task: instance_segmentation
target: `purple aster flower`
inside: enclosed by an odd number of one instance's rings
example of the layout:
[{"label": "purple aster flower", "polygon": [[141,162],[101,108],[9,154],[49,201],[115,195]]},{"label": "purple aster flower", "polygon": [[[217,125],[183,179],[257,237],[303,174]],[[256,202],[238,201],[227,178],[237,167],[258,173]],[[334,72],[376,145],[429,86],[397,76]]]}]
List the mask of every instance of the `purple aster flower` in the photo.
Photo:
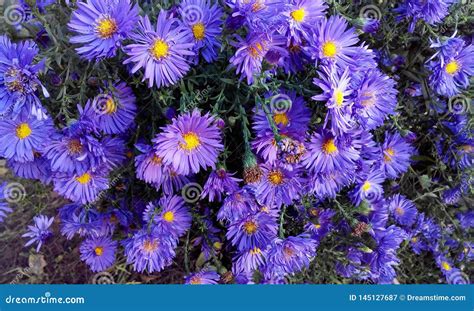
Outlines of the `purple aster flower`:
[{"label": "purple aster flower", "polygon": [[397,105],[397,93],[395,81],[382,73],[377,69],[367,71],[367,72],[354,80],[353,81],[353,88],[355,91],[355,102],[354,109],[360,119],[360,123],[364,128],[373,129],[383,124],[388,115],[394,114],[395,109]]},{"label": "purple aster flower", "polygon": [[312,173],[316,174],[323,173],[331,173],[337,170],[343,172],[354,168],[355,163],[359,158],[359,153],[353,146],[349,146],[340,139],[325,130],[319,130],[313,134],[307,147],[307,152],[303,161],[303,163],[307,169],[310,169]]},{"label": "purple aster flower", "polygon": [[135,161],[136,173],[137,178],[144,181],[148,183],[160,184],[163,182],[165,165],[164,167],[162,159],[155,154],[155,150],[151,146],[143,144],[136,144],[135,147],[142,153],[135,157]]},{"label": "purple aster flower", "polygon": [[409,27],[409,32],[413,32],[417,23],[419,19],[422,19],[431,25],[439,23],[448,15],[449,7],[454,1],[452,0],[405,0],[394,10],[399,14],[397,18],[399,22],[404,19],[411,20]]},{"label": "purple aster flower", "polygon": [[51,182],[52,172],[51,174],[50,162],[39,152],[34,152],[34,157],[33,161],[26,162],[22,162],[16,161],[11,159],[6,162],[11,171],[17,176],[21,178],[30,179],[37,179],[45,184],[49,184]]},{"label": "purple aster flower", "polygon": [[300,172],[299,170],[289,170],[277,163],[272,164],[265,164],[261,165],[263,175],[256,187],[256,195],[260,204],[279,207],[284,204],[291,205],[293,201],[299,198],[302,185],[302,180],[299,176]]},{"label": "purple aster flower", "polygon": [[233,193],[239,189],[239,183],[243,180],[233,177],[236,173],[228,173],[223,167],[211,172],[203,188],[201,196],[203,198],[208,197],[210,203],[215,201],[220,202],[222,199],[222,194]]},{"label": "purple aster flower", "polygon": [[202,271],[195,273],[193,273],[185,277],[185,284],[196,285],[207,285],[216,284],[219,282],[220,278],[219,274],[215,271],[211,270],[202,270]]},{"label": "purple aster flower", "polygon": [[77,234],[82,237],[97,237],[102,230],[102,220],[99,213],[97,212],[95,208],[86,208],[85,206],[74,203],[72,204],[68,204],[62,207],[59,211],[59,215],[62,225],[61,230],[61,234],[65,236],[69,241]]},{"label": "purple aster flower", "polygon": [[151,203],[148,204],[143,215],[143,220],[147,223],[153,222],[153,230],[160,234],[170,236],[176,239],[184,235],[189,228],[191,227],[192,217],[188,209],[185,205],[184,199],[180,196],[173,195],[175,196],[163,196],[157,204]]},{"label": "purple aster flower", "polygon": [[162,159],[165,164],[172,165],[178,174],[188,175],[191,172],[198,173],[202,167],[205,169],[208,167],[215,168],[216,163],[219,152],[224,148],[221,142],[221,132],[214,122],[214,118],[208,114],[202,116],[199,110],[196,109],[191,112],[186,113],[173,120],[171,125],[164,127],[162,133],[158,134],[154,140],[156,153]]},{"label": "purple aster flower", "polygon": [[225,198],[222,206],[219,211],[217,215],[217,220],[226,220],[230,222],[234,222],[250,214],[256,213],[259,209],[258,205],[256,204],[255,197],[251,194],[247,188],[243,188],[234,192],[230,194]]},{"label": "purple aster flower", "polygon": [[[429,63],[429,67],[432,72],[430,79],[431,86],[438,94],[451,97],[461,93],[461,90],[468,88],[470,84],[470,79],[474,74],[474,45],[472,44],[467,45],[462,39],[454,38],[450,38],[444,43],[446,46],[439,49],[435,55],[439,54],[437,59]],[[433,47],[437,47],[435,44]]]},{"label": "purple aster flower", "polygon": [[466,212],[457,214],[456,217],[459,222],[461,226],[464,230],[468,231],[469,229],[474,227],[474,211],[468,211]]},{"label": "purple aster flower", "polygon": [[354,28],[347,29],[348,25],[346,19],[340,16],[334,15],[328,19],[324,18],[319,22],[311,39],[309,51],[313,57],[326,63],[334,63],[343,68],[351,64],[356,64],[351,56],[356,54],[357,48],[353,46],[360,42]]},{"label": "purple aster flower", "polygon": [[77,2],[78,7],[72,14],[71,20],[68,24],[69,29],[77,34],[70,39],[71,43],[82,45],[75,50],[83,57],[89,60],[114,57],[123,40],[128,38],[138,20],[138,5],[132,6],[131,0],[88,0],[85,2]]},{"label": "purple aster flower", "polygon": [[299,272],[305,268],[308,268],[311,261],[316,254],[316,243],[313,239],[301,236],[297,236],[295,237],[289,237],[285,239],[275,239],[271,245],[268,254],[268,261],[273,265],[281,267],[285,273],[291,274]]},{"label": "purple aster flower", "polygon": [[310,234],[312,239],[316,241],[320,241],[332,231],[335,227],[332,219],[336,214],[333,210],[329,209],[323,209],[311,207],[308,212],[308,216],[310,220],[305,226],[305,231]]},{"label": "purple aster flower", "polygon": [[413,146],[412,146],[403,138],[402,138],[398,132],[393,133],[385,132],[385,140],[382,147],[382,152],[380,162],[380,167],[385,173],[389,178],[397,178],[401,174],[407,171],[407,170],[410,165],[410,159],[416,152]]},{"label": "purple aster flower", "polygon": [[268,31],[281,23],[281,15],[279,14],[283,8],[283,4],[281,0],[226,0],[226,4],[230,6],[233,10],[231,17],[233,24],[242,25],[245,21],[251,29],[261,29]]},{"label": "purple aster flower", "polygon": [[445,255],[441,254],[437,254],[435,258],[437,264],[445,276],[448,283],[451,284],[469,284],[469,282],[467,278],[462,274],[461,270],[455,267],[451,260],[446,257]]},{"label": "purple aster flower", "polygon": [[117,242],[106,236],[100,237],[94,237],[88,238],[84,240],[80,247],[80,256],[81,260],[85,262],[89,266],[92,271],[96,272],[100,272],[105,270],[112,266],[115,260],[115,254],[117,246]]},{"label": "purple aster flower", "polygon": [[44,60],[34,64],[33,61],[38,53],[37,45],[30,41],[25,41],[18,43],[12,43],[7,36],[0,36],[0,115],[8,116],[11,115],[16,116],[23,110],[27,115],[31,114],[39,119],[44,119],[48,117],[37,95],[37,91],[40,87],[45,97],[49,97],[48,92],[41,83],[38,77],[39,72],[44,68]]},{"label": "purple aster flower", "polygon": [[390,198],[388,203],[390,212],[394,218],[400,225],[408,227],[412,226],[415,222],[418,214],[416,207],[412,201],[408,200],[405,196],[397,194]]},{"label": "purple aster flower", "polygon": [[13,210],[9,207],[7,202],[4,202],[5,198],[5,193],[7,185],[6,181],[5,183],[0,184],[0,223],[2,223],[9,213],[11,213]]},{"label": "purple aster flower", "polygon": [[5,119],[0,122],[0,156],[20,162],[30,162],[35,160],[35,152],[41,151],[44,145],[48,142],[49,138],[52,133],[53,127],[51,119],[44,120],[40,120],[26,113],[22,113],[13,119]]},{"label": "purple aster flower", "polygon": [[231,223],[228,228],[228,231],[226,235],[227,239],[231,241],[232,245],[236,246],[240,252],[253,249],[256,247],[264,250],[268,244],[276,237],[277,229],[277,225],[273,217],[265,213],[259,212],[244,217]]},{"label": "purple aster flower", "polygon": [[65,197],[75,202],[85,204],[94,202],[98,197],[101,192],[109,188],[109,185],[107,177],[104,171],[99,169],[95,171],[87,171],[82,174],[75,174],[59,173],[53,178],[54,186],[54,190]]},{"label": "purple aster flower", "polygon": [[[308,128],[311,115],[309,108],[307,108],[305,100],[301,97],[297,96],[296,92],[282,89],[278,94],[267,94],[267,97],[270,98],[270,109],[269,113],[278,130],[279,134],[284,135],[297,137],[305,135]],[[274,133],[268,119],[267,114],[260,104],[255,110],[253,126],[253,129],[258,136],[263,136]]]},{"label": "purple aster flower", "polygon": [[162,189],[165,195],[171,195],[177,191],[182,191],[183,187],[191,182],[189,178],[185,176],[178,174],[175,169],[171,166],[167,166],[164,170],[163,180],[161,184],[155,184],[156,189],[158,190]]},{"label": "purple aster flower", "polygon": [[328,7],[323,0],[290,0],[288,4],[285,5],[285,10],[283,14],[286,18],[286,22],[279,31],[285,34],[287,37],[295,40],[295,42],[301,43],[303,39],[309,36],[319,21],[325,17],[325,11]]},{"label": "purple aster flower", "polygon": [[188,27],[192,34],[195,44],[194,48],[198,51],[200,50],[204,59],[209,63],[216,60],[222,44],[218,38],[221,34],[222,30],[222,22],[223,10],[216,4],[212,5],[208,0],[183,0],[180,4],[179,11],[184,24]]},{"label": "purple aster flower", "polygon": [[106,136],[100,141],[103,147],[105,161],[104,165],[109,171],[119,167],[119,166],[125,162],[126,158],[126,145],[125,141],[118,137]]},{"label": "purple aster flower", "polygon": [[350,194],[352,200],[357,207],[363,200],[367,200],[369,202],[376,202],[383,197],[383,187],[382,185],[385,180],[385,174],[381,171],[377,169],[372,170],[371,172],[363,173],[357,177],[357,185]]},{"label": "purple aster flower", "polygon": [[128,264],[133,264],[134,270],[138,272],[142,272],[146,270],[148,273],[159,272],[172,263],[172,260],[175,256],[175,252],[173,248],[175,243],[169,236],[157,234],[156,232],[148,233],[143,230],[136,232],[131,238],[124,241],[123,243]]},{"label": "purple aster flower", "polygon": [[375,18],[364,18],[363,21],[362,30],[364,33],[375,34],[377,33],[380,27],[380,20],[379,20]]},{"label": "purple aster flower", "polygon": [[255,246],[255,248],[241,252],[233,261],[237,270],[242,271],[249,274],[256,270],[264,265],[267,257],[267,249],[261,249]]},{"label": "purple aster flower", "polygon": [[354,179],[354,174],[349,171],[345,172],[342,172],[338,170],[333,171],[328,173],[324,173],[312,174],[309,180],[308,186],[311,193],[315,194],[318,198],[322,199],[327,198],[336,198],[336,194],[343,188],[350,185]]},{"label": "purple aster flower", "polygon": [[154,27],[147,16],[141,17],[135,31],[131,36],[133,42],[124,48],[129,57],[124,62],[124,64],[134,63],[131,73],[137,72],[142,66],[145,70],[143,80],[148,80],[148,84],[150,88],[155,84],[158,88],[174,84],[186,74],[190,70],[189,61],[189,57],[195,55],[192,50],[194,43],[190,33],[182,23],[175,18],[170,17],[167,11],[161,10],[158,16],[156,26]]},{"label": "purple aster flower", "polygon": [[135,103],[136,99],[131,88],[127,86],[124,82],[114,84],[112,91],[106,91],[93,99],[93,101],[88,101],[84,109],[86,115],[96,123],[98,128],[106,134],[118,134],[126,132],[133,124],[136,113],[136,107]]},{"label": "purple aster flower", "polygon": [[340,135],[349,132],[353,126],[354,123],[351,117],[352,113],[352,100],[347,100],[351,95],[349,70],[348,68],[340,75],[335,67],[328,67],[324,66],[321,73],[319,73],[322,79],[314,79],[313,83],[318,86],[323,90],[323,94],[314,96],[311,98],[317,101],[327,101],[326,106],[328,110],[324,124],[326,128],[329,121],[331,125],[330,129],[334,135]]},{"label": "purple aster flower", "polygon": [[53,234],[50,228],[54,220],[54,217],[49,218],[43,215],[38,215],[33,218],[34,225],[28,226],[28,232],[22,235],[22,237],[26,237],[31,239],[24,245],[27,247],[33,244],[37,243],[36,252],[40,252],[39,251],[41,247]]}]

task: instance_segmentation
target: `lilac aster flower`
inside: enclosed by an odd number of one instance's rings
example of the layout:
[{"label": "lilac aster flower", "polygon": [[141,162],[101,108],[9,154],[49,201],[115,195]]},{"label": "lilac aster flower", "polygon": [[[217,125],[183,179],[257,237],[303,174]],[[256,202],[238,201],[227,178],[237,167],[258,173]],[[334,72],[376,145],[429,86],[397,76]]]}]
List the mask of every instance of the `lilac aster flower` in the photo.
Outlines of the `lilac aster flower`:
[{"label": "lilac aster flower", "polygon": [[159,272],[171,264],[175,254],[174,248],[174,243],[169,236],[157,234],[153,232],[150,234],[143,230],[136,232],[131,238],[124,241],[123,243],[128,264],[133,264],[134,270],[138,272],[142,272],[146,270],[148,273]]},{"label": "lilac aster flower", "polygon": [[92,271],[96,272],[100,272],[105,270],[112,266],[115,260],[115,254],[117,246],[117,242],[106,236],[100,237],[94,237],[88,238],[84,240],[80,247],[80,256],[81,260],[85,262],[89,266]]},{"label": "lilac aster flower", "polygon": [[106,136],[100,141],[103,147],[105,161],[104,165],[108,171],[117,168],[125,162],[126,158],[126,145],[125,141],[118,137]]},{"label": "lilac aster flower", "polygon": [[273,265],[281,267],[285,273],[292,274],[300,271],[305,268],[309,267],[310,262],[316,254],[316,242],[310,238],[299,236],[295,237],[289,237],[283,240],[281,239],[275,239],[272,243],[268,253],[268,261]]},{"label": "lilac aster flower", "polygon": [[233,10],[231,17],[233,23],[240,24],[246,23],[251,29],[261,29],[268,31],[280,24],[281,20],[280,12],[283,10],[283,4],[281,0],[226,0],[226,2]]},{"label": "lilac aster flower", "polygon": [[135,31],[131,36],[133,42],[124,48],[129,57],[123,64],[133,63],[132,73],[136,72],[143,67],[145,71],[143,80],[148,80],[148,84],[150,88],[155,84],[158,88],[174,84],[186,74],[190,70],[189,61],[189,57],[195,55],[192,50],[194,43],[190,33],[180,21],[175,18],[171,18],[166,10],[161,10],[158,16],[156,27],[153,26],[147,16],[140,18],[138,25]]},{"label": "lilac aster flower", "polygon": [[385,180],[385,175],[381,170],[375,169],[371,171],[361,175],[357,177],[357,185],[350,194],[352,200],[357,207],[363,200],[367,200],[369,202],[376,202],[383,197],[383,187],[382,185]]},{"label": "lilac aster flower", "polygon": [[82,45],[75,50],[83,57],[89,60],[114,57],[123,40],[128,38],[138,19],[138,5],[132,6],[130,0],[88,0],[85,2],[77,2],[78,8],[73,13],[70,21],[68,24],[69,29],[78,34],[70,38],[70,42]]},{"label": "lilac aster flower", "polygon": [[52,236],[52,232],[50,228],[54,220],[54,217],[49,218],[43,215],[38,215],[33,218],[34,225],[28,226],[28,232],[22,235],[22,237],[26,237],[31,239],[24,245],[27,247],[33,244],[37,243],[36,251],[38,252],[43,244]]},{"label": "lilac aster flower", "polygon": [[302,180],[299,176],[300,172],[299,170],[289,170],[277,163],[273,164],[265,164],[261,165],[263,175],[256,187],[256,195],[259,202],[264,205],[275,206],[279,207],[285,204],[289,205],[293,203],[293,200],[298,199],[302,185]]},{"label": "lilac aster flower", "polygon": [[309,36],[319,21],[325,17],[325,11],[327,7],[323,0],[290,0],[288,4],[286,4],[284,13],[283,13],[287,20],[281,30],[287,37],[295,40],[295,42],[301,43],[303,39]]},{"label": "lilac aster flower", "polygon": [[456,217],[460,224],[463,229],[467,231],[468,230],[474,227],[474,211],[468,211],[466,212],[457,214]]},{"label": "lilac aster flower", "polygon": [[95,171],[87,171],[82,174],[76,174],[58,173],[54,178],[54,190],[65,197],[75,202],[85,204],[94,202],[102,191],[108,189],[109,185],[108,180],[104,171],[99,169]]},{"label": "lilac aster flower", "polygon": [[469,282],[466,278],[466,277],[462,275],[461,270],[455,267],[452,261],[446,257],[446,255],[441,254],[437,254],[435,258],[437,264],[440,268],[442,272],[445,276],[448,283],[451,284],[469,284]]},{"label": "lilac aster flower", "polygon": [[385,141],[382,147],[382,153],[380,163],[381,168],[389,178],[397,178],[401,174],[407,171],[407,170],[410,165],[410,159],[416,152],[414,148],[403,138],[402,138],[398,132],[392,133],[386,132],[385,137]]},{"label": "lilac aster flower", "polygon": [[222,206],[219,211],[217,215],[217,220],[226,220],[230,222],[234,222],[250,214],[256,213],[259,209],[258,205],[256,204],[255,197],[251,194],[247,188],[243,188],[234,192],[230,194],[225,198]]},{"label": "lilac aster flower", "polygon": [[198,285],[207,285],[216,284],[219,282],[220,278],[219,274],[215,271],[211,270],[202,270],[202,271],[195,273],[193,273],[185,277],[185,284]]},{"label": "lilac aster flower", "polygon": [[397,194],[390,198],[388,203],[389,205],[389,209],[394,218],[400,225],[408,227],[412,226],[415,222],[418,214],[416,207],[412,201],[408,200],[405,196]]},{"label": "lilac aster flower", "polygon": [[35,152],[41,151],[43,147],[48,141],[53,129],[52,122],[50,119],[46,120],[40,120],[26,113],[22,113],[22,114],[13,119],[5,119],[0,122],[0,156],[20,162],[30,162],[35,160]]},{"label": "lilac aster flower", "polygon": [[158,190],[162,189],[165,195],[171,195],[177,191],[181,191],[185,185],[190,183],[190,179],[188,177],[178,174],[175,169],[171,166],[167,166],[164,170],[163,181],[159,184],[155,184],[156,189]]},{"label": "lilac aster flower", "polygon": [[327,101],[326,105],[328,109],[324,125],[326,127],[329,121],[331,125],[331,130],[334,135],[338,135],[349,132],[353,126],[353,121],[351,117],[352,113],[352,100],[347,100],[351,95],[349,70],[347,67],[341,76],[335,68],[323,67],[323,71],[319,73],[322,79],[315,78],[313,83],[318,86],[323,90],[323,94],[314,96],[311,98],[317,101]]},{"label": "lilac aster flower", "polygon": [[439,49],[438,59],[429,63],[429,67],[432,72],[430,79],[431,85],[438,94],[446,96],[454,96],[460,93],[460,91],[469,87],[469,80],[474,74],[474,45],[472,44],[467,45],[462,39],[454,38],[450,38],[444,44],[445,46]]},{"label": "lilac aster flower", "polygon": [[344,172],[354,167],[355,163],[359,158],[359,152],[352,146],[348,146],[326,130],[320,130],[313,134],[307,148],[308,151],[303,159],[303,163],[307,169],[316,174],[323,173],[330,173],[337,170]]},{"label": "lilac aster flower", "polygon": [[240,271],[247,273],[251,273],[264,265],[267,257],[267,249],[261,249],[255,246],[255,248],[241,252],[237,257],[233,259],[236,268]]},{"label": "lilac aster flower", "polygon": [[355,103],[354,110],[359,116],[361,125],[368,129],[373,129],[383,124],[387,116],[393,114],[397,105],[397,93],[395,81],[383,74],[378,70],[369,70],[364,75],[360,75],[360,79],[355,79],[353,87],[355,91]]},{"label": "lilac aster flower", "polygon": [[236,173],[228,173],[224,168],[220,168],[211,172],[203,188],[201,196],[203,198],[208,197],[210,203],[216,201],[220,202],[222,199],[222,194],[233,193],[239,189],[239,183],[243,180],[233,177]]},{"label": "lilac aster flower", "polygon": [[313,207],[309,209],[308,216],[310,220],[305,226],[305,231],[310,234],[312,239],[316,241],[320,241],[332,231],[335,227],[332,219],[337,214],[333,210],[329,209],[322,209]]},{"label": "lilac aster flower", "polygon": [[148,183],[161,184],[164,178],[164,171],[165,167],[162,159],[156,155],[155,150],[151,146],[143,144],[136,144],[135,146],[142,154],[135,157],[135,161],[136,173],[137,178],[144,181]]},{"label": "lilac aster flower", "polygon": [[63,206],[59,211],[59,215],[62,225],[61,230],[61,234],[65,236],[70,241],[76,234],[82,237],[97,237],[102,230],[103,223],[99,213],[97,212],[95,208],[88,208],[79,204],[74,203]]},{"label": "lilac aster flower", "polygon": [[93,101],[88,101],[84,109],[86,114],[94,121],[98,124],[96,126],[106,134],[118,134],[126,132],[133,124],[136,113],[136,107],[135,103],[136,99],[131,88],[127,86],[123,81],[114,85],[112,91],[107,91],[94,98]]},{"label": "lilac aster flower", "polygon": [[343,188],[350,185],[353,181],[355,175],[349,171],[345,172],[342,172],[338,170],[333,171],[328,173],[324,173],[312,174],[309,180],[308,186],[311,193],[315,194],[318,198],[322,199],[327,198],[336,198],[336,194]]},{"label": "lilac aster flower", "polygon": [[241,251],[250,250],[256,247],[263,249],[276,237],[277,227],[275,220],[270,215],[260,212],[242,218],[233,222],[229,225],[227,234],[226,235],[227,239],[231,241],[232,245],[236,246],[240,252]]},{"label": "lilac aster flower", "polygon": [[312,55],[325,63],[334,63],[343,68],[354,62],[350,56],[354,54],[357,49],[353,46],[360,42],[354,28],[347,29],[348,25],[346,19],[340,16],[334,15],[328,19],[324,18],[319,22],[311,39],[311,44],[309,50]]},{"label": "lilac aster flower", "polygon": [[153,229],[158,233],[176,238],[176,239],[184,235],[191,226],[192,217],[188,209],[185,205],[184,199],[180,196],[173,195],[175,196],[163,196],[156,205],[152,203],[148,204],[143,216],[145,223],[153,222]]},{"label": "lilac aster flower", "polygon": [[31,114],[39,119],[43,119],[47,118],[45,111],[37,95],[37,91],[40,87],[45,97],[50,96],[41,83],[38,77],[39,72],[44,68],[44,60],[34,64],[33,61],[38,53],[38,48],[33,42],[25,41],[18,43],[12,43],[7,36],[0,36],[0,115],[8,116],[10,115],[17,116],[23,109],[26,114]]},{"label": "lilac aster flower", "polygon": [[17,176],[21,178],[30,179],[37,179],[45,184],[49,184],[51,182],[52,172],[51,174],[50,162],[39,152],[34,152],[34,157],[33,161],[26,162],[22,162],[16,161],[11,159],[6,162],[10,170]]},{"label": "lilac aster flower", "polygon": [[218,38],[222,31],[222,20],[223,10],[216,4],[212,5],[208,0],[183,0],[180,4],[179,11],[183,21],[192,33],[195,44],[194,48],[198,51],[200,50],[204,59],[209,63],[215,61],[217,58],[221,43]]},{"label": "lilac aster flower", "polygon": [[[308,128],[311,115],[309,108],[307,108],[305,100],[301,97],[297,96],[296,92],[282,89],[278,94],[266,94],[270,99],[270,109],[269,113],[278,130],[279,134],[284,135],[297,137],[305,135]],[[273,132],[272,128],[269,123],[265,110],[259,105],[255,110],[253,126],[253,129],[258,136],[263,136]]]},{"label": "lilac aster flower", "polygon": [[404,19],[411,20],[409,27],[409,32],[413,32],[417,23],[419,19],[422,19],[431,25],[439,23],[448,15],[449,7],[454,1],[452,0],[404,0],[395,10],[399,15],[397,19],[400,21]]},{"label": "lilac aster flower", "polygon": [[224,148],[221,142],[221,131],[214,123],[214,118],[208,114],[201,116],[200,111],[196,109],[192,112],[186,113],[173,120],[171,125],[164,127],[162,133],[158,134],[154,140],[156,153],[166,164],[173,166],[178,174],[188,175],[191,172],[198,173],[200,169],[209,167],[214,168],[216,163],[219,152]]}]

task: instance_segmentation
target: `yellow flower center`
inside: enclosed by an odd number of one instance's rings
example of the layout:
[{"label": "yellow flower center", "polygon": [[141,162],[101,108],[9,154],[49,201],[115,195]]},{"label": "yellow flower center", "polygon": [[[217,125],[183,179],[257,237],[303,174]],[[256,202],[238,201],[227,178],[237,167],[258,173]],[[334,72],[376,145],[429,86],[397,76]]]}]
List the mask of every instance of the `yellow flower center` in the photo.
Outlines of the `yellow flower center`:
[{"label": "yellow flower center", "polygon": [[110,114],[112,114],[116,112],[117,110],[117,106],[113,98],[108,98],[106,102],[105,113]]},{"label": "yellow flower center", "polygon": [[395,209],[395,213],[400,216],[402,216],[404,214],[404,210],[400,207],[398,207]]},{"label": "yellow flower center", "polygon": [[174,213],[172,211],[168,211],[164,213],[163,218],[166,222],[173,222],[174,220]]},{"label": "yellow flower center", "polygon": [[302,22],[304,19],[306,14],[304,9],[302,8],[299,9],[294,11],[290,13],[291,17],[296,21],[298,22]]},{"label": "yellow flower center", "polygon": [[200,41],[201,39],[202,41],[205,37],[205,27],[203,23],[199,22],[192,26],[192,31],[195,39]]},{"label": "yellow flower center", "polygon": [[365,181],[363,185],[362,184],[362,189],[365,193],[366,192],[370,190],[372,186],[370,182],[369,181]]},{"label": "yellow flower center", "polygon": [[92,179],[90,174],[88,173],[84,173],[83,175],[76,177],[76,181],[77,181],[81,184],[86,184],[90,182],[91,180]]},{"label": "yellow flower center", "polygon": [[252,46],[249,47],[249,51],[251,56],[255,58],[259,57],[262,53],[264,50],[264,48],[262,44],[261,43],[257,43]]},{"label": "yellow flower center", "polygon": [[293,249],[287,246],[285,246],[283,250],[283,251],[285,255],[285,257],[290,258],[295,254],[293,253],[295,253]]},{"label": "yellow flower center", "polygon": [[142,246],[144,251],[145,251],[149,253],[154,252],[158,247],[158,241],[156,240],[149,240],[149,239],[144,241]]},{"label": "yellow flower center", "polygon": [[94,250],[94,251],[97,256],[102,256],[103,252],[104,252],[104,248],[102,247],[96,247]]},{"label": "yellow flower center", "polygon": [[321,227],[321,225],[319,224],[314,224],[314,226],[316,229],[320,229]]},{"label": "yellow flower center", "polygon": [[258,226],[256,222],[252,220],[245,222],[243,226],[244,231],[249,235],[255,234],[257,232]]},{"label": "yellow flower center", "polygon": [[442,268],[447,271],[450,271],[451,270],[451,266],[447,262],[443,261],[441,264]]},{"label": "yellow flower center", "polygon": [[268,176],[268,180],[274,185],[280,185],[283,183],[284,179],[283,173],[281,171],[277,170],[273,171],[271,171]]},{"label": "yellow flower center", "polygon": [[411,239],[412,243],[416,243],[418,240],[418,238],[416,237],[414,237]]},{"label": "yellow flower center", "polygon": [[391,158],[395,155],[395,151],[391,148],[389,148],[385,150],[384,156],[384,160],[385,162],[389,162],[393,159]]},{"label": "yellow flower center", "polygon": [[258,255],[262,253],[260,248],[257,247],[253,248],[251,251],[250,249],[250,254],[253,255]]},{"label": "yellow flower center", "polygon": [[275,113],[273,117],[274,121],[277,125],[282,125],[287,126],[289,123],[289,119],[286,113],[284,112],[280,113]]},{"label": "yellow flower center", "polygon": [[184,143],[180,143],[180,147],[185,150],[190,151],[191,151],[197,148],[201,143],[199,138],[197,134],[193,132],[188,132],[182,136]]},{"label": "yellow flower center", "polygon": [[337,47],[334,42],[330,41],[328,41],[323,44],[322,49],[323,56],[326,57],[332,58],[336,56],[337,52]]},{"label": "yellow flower center", "polygon": [[191,278],[189,283],[195,285],[201,284],[202,282],[202,281],[201,277],[197,276],[194,276]]},{"label": "yellow flower center", "polygon": [[344,99],[344,95],[342,91],[338,89],[337,88],[334,92],[334,100],[336,103],[338,107],[342,106]]},{"label": "yellow flower center", "polygon": [[263,0],[256,0],[254,4],[253,4],[251,8],[252,12],[254,12],[254,13],[263,9],[264,7],[265,9],[265,6],[262,1]]},{"label": "yellow flower center", "polygon": [[32,131],[28,124],[26,123],[21,123],[16,129],[16,133],[17,137],[21,140],[25,139],[31,135]]},{"label": "yellow flower center", "polygon": [[161,165],[162,163],[162,158],[157,156],[157,155],[154,154],[151,160],[151,163],[154,165]]},{"label": "yellow flower center", "polygon": [[100,38],[105,39],[111,38],[117,31],[118,29],[117,23],[116,23],[115,19],[109,18],[104,18],[99,21],[97,27],[96,25],[96,29],[98,33]]},{"label": "yellow flower center", "polygon": [[220,242],[214,242],[213,245],[214,249],[218,250],[222,249],[223,244]]},{"label": "yellow flower center", "polygon": [[329,139],[323,144],[322,148],[324,152],[325,153],[329,155],[336,153],[338,150],[338,149],[334,142],[334,139]]},{"label": "yellow flower center", "polygon": [[68,146],[67,144],[68,149],[71,154],[78,154],[82,152],[82,145],[80,141],[76,139],[72,139],[74,140],[69,141]]},{"label": "yellow flower center", "polygon": [[449,75],[453,75],[459,71],[459,65],[457,61],[454,60],[446,64],[445,70]]},{"label": "yellow flower center", "polygon": [[167,57],[169,53],[169,45],[164,41],[160,39],[157,39],[154,43],[150,49],[150,51],[153,57],[157,60],[162,60],[162,59]]}]

